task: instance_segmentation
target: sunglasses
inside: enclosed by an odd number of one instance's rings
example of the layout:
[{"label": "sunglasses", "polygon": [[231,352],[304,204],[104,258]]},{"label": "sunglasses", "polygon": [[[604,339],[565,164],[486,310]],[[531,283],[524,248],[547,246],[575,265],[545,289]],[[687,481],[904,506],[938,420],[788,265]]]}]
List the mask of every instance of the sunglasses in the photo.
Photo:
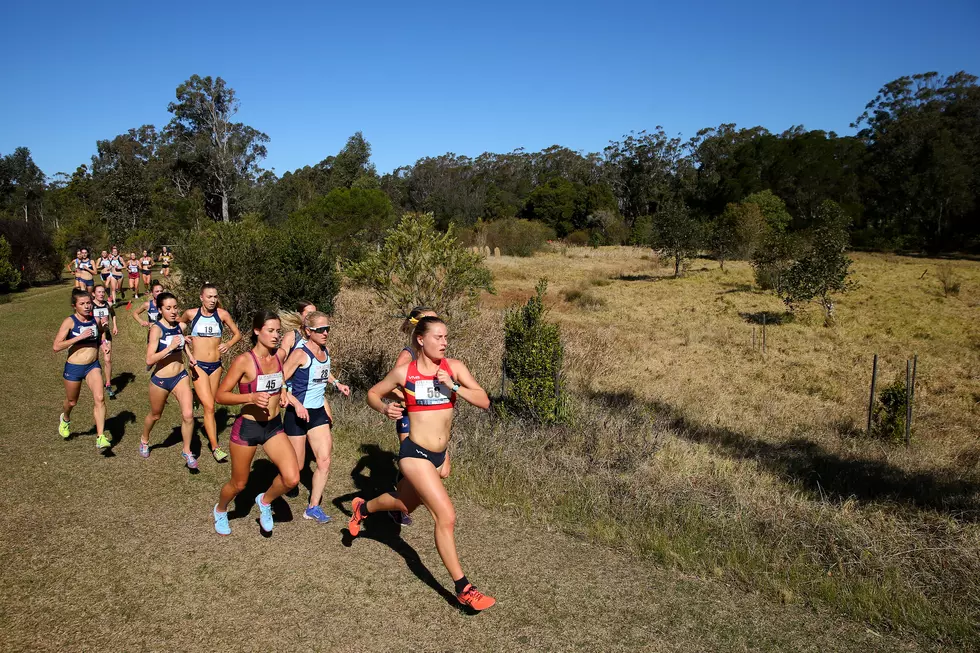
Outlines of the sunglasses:
[{"label": "sunglasses", "polygon": [[325,333],[329,333],[330,329],[329,324],[324,326],[314,327],[310,327],[308,331],[319,334]]}]

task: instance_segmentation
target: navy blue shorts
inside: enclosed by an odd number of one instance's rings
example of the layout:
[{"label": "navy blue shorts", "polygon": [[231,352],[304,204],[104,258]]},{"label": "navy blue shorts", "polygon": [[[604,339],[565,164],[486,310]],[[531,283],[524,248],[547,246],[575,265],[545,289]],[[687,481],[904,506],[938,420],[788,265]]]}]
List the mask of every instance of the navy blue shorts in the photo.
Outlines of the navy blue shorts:
[{"label": "navy blue shorts", "polygon": [[66,381],[79,382],[85,379],[92,369],[101,369],[98,358],[90,364],[74,364],[66,361],[63,376]]},{"label": "navy blue shorts", "polygon": [[94,281],[93,279],[89,279],[79,278],[78,280],[83,284],[88,287],[93,287],[94,285]]},{"label": "navy blue shorts", "polygon": [[396,422],[396,432],[401,440],[401,436],[408,435],[410,431],[410,427],[409,420],[407,413],[404,413]]},{"label": "navy blue shorts", "polygon": [[418,458],[428,460],[437,468],[441,467],[445,461],[446,455],[446,451],[438,452],[433,452],[413,442],[410,437],[404,439],[401,444],[398,455],[399,460],[406,458]]},{"label": "navy blue shorts", "polygon": [[307,408],[309,420],[302,420],[298,418],[294,407],[291,405],[286,408],[286,414],[284,422],[284,429],[287,435],[295,437],[304,436],[312,429],[325,425],[332,426],[332,422],[326,412],[325,407],[315,408]]},{"label": "navy blue shorts", "polygon": [[186,371],[182,370],[180,373],[172,377],[160,377],[155,375],[151,376],[151,383],[161,388],[171,392],[181,380],[187,377]]},{"label": "navy blue shorts", "polygon": [[283,431],[282,420],[278,414],[271,419],[265,422],[253,420],[245,420],[243,416],[239,415],[233,425],[230,438],[230,442],[243,446],[257,446],[265,443]]},{"label": "navy blue shorts", "polygon": [[221,369],[222,365],[220,360],[213,362],[197,361],[196,366],[206,373],[209,377],[215,372]]}]

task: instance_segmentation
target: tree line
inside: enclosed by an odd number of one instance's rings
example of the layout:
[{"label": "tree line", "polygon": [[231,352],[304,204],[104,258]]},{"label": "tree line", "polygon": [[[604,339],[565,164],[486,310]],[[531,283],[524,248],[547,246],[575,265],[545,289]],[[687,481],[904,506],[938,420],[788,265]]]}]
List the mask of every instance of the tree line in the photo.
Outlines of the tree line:
[{"label": "tree line", "polygon": [[[542,234],[580,244],[652,244],[676,254],[678,267],[686,250],[712,250],[719,259],[752,257],[764,245],[792,247],[792,234],[811,234],[826,227],[826,214],[845,229],[852,247],[925,251],[980,251],[980,87],[975,76],[962,72],[945,77],[933,72],[903,77],[885,84],[855,120],[853,137],[797,126],[777,135],[761,127],[743,128],[730,123],[703,129],[686,141],[660,127],[623,136],[598,153],[582,153],[558,145],[536,152],[485,153],[474,158],[446,152],[379,175],[371,161],[371,146],[360,132],[351,136],[341,150],[317,163],[279,176],[261,167],[269,140],[266,133],[236,120],[240,104],[235,92],[222,78],[193,76],[177,87],[169,122],[161,128],[146,124],[97,143],[90,161],[69,174],[44,175],[25,146],[0,157],[0,232],[10,264],[28,284],[55,275],[78,246],[98,247],[110,241],[135,250],[179,242],[189,232],[215,222],[256,221],[275,228],[294,218],[319,225],[343,256],[355,259],[405,212],[432,213],[439,228],[452,224],[475,233],[504,221],[527,220]],[[789,235],[786,242],[770,242],[776,233]]]}]

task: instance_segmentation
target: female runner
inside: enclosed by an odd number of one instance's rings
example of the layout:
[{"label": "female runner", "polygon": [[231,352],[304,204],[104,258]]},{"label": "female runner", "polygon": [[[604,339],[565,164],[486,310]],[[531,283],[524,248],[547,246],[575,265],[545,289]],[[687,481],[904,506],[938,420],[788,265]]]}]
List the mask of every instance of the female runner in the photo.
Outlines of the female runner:
[{"label": "female runner", "polygon": [[130,252],[128,260],[126,263],[128,274],[128,283],[129,287],[134,293],[134,298],[139,299],[139,263],[134,252]]},{"label": "female runner", "polygon": [[[215,531],[222,536],[231,534],[227,511],[228,505],[246,486],[256,447],[261,444],[270,460],[278,467],[279,474],[267,490],[254,499],[260,511],[260,525],[265,532],[272,532],[274,525],[271,502],[299,483],[299,472],[295,454],[283,430],[279,408],[287,403],[284,387],[282,364],[277,352],[280,336],[280,321],[276,312],[260,311],[253,318],[252,349],[234,359],[216,394],[216,401],[224,405],[243,405],[233,427],[230,446],[232,466],[231,479],[221,489],[218,502],[213,509]],[[237,383],[238,393],[232,391]]]},{"label": "female runner", "polygon": [[80,257],[76,272],[78,276],[79,288],[91,294],[94,284],[94,279],[95,269],[94,262],[89,258],[89,254],[87,248],[82,248]]},{"label": "female runner", "polygon": [[[159,281],[152,281],[149,286],[150,292],[150,298],[140,306],[137,310],[132,313],[132,318],[144,328],[150,327],[152,323],[156,322],[160,316],[160,312],[157,300],[163,289],[163,284]],[[147,320],[144,320],[138,316],[144,312],[147,312]]]},{"label": "female runner", "polygon": [[[480,408],[487,409],[490,403],[487,395],[461,361],[445,358],[447,343],[447,327],[441,319],[434,317],[420,318],[412,334],[417,359],[394,369],[368,392],[368,405],[395,421],[403,415],[403,408],[397,403],[385,403],[383,399],[398,387],[403,391],[410,424],[410,435],[402,441],[399,452],[399,466],[402,477],[399,489],[410,483],[434,518],[437,550],[454,581],[457,600],[462,604],[476,610],[486,609],[495,603],[495,599],[483,594],[467,581],[459,562],[454,539],[455,510],[443,484],[439,468],[443,465],[449,440],[454,406],[458,396]],[[404,503],[389,494],[384,494],[368,502],[359,496],[353,500],[349,531],[355,537],[359,534],[362,522],[369,513],[380,511],[405,510]]]},{"label": "female runner", "polygon": [[317,310],[315,305],[310,302],[304,301],[298,301],[296,312],[283,311],[281,315],[282,324],[285,334],[280,341],[279,350],[279,355],[283,361],[296,349],[302,344],[303,336],[302,330],[305,316]]},{"label": "female runner", "polygon": [[173,254],[169,251],[167,246],[163,246],[161,254],[159,256],[159,260],[161,263],[163,277],[169,277],[170,273],[170,266],[173,259]]},{"label": "female runner", "polygon": [[108,252],[106,250],[102,250],[101,254],[96,263],[103,285],[110,284],[111,276],[112,263],[108,256]]},{"label": "female runner", "polygon": [[320,503],[329,472],[332,446],[332,415],[329,405],[325,400],[325,391],[328,383],[345,396],[350,395],[350,387],[340,383],[331,373],[330,357],[326,344],[330,327],[328,315],[314,310],[304,317],[304,338],[302,344],[290,353],[284,365],[284,378],[291,381],[291,388],[287,395],[288,403],[284,427],[295,452],[299,470],[304,467],[307,440],[314,454],[317,466],[312,479],[309,504],[304,513],[304,517],[324,524],[332,519],[323,512]]},{"label": "female runner", "polygon": [[74,280],[73,285],[74,288],[81,289],[81,284],[78,271],[81,257],[81,249],[76,250],[76,257],[66,266],[69,271],[73,273]]},{"label": "female runner", "polygon": [[53,349],[55,353],[68,349],[68,355],[63,374],[66,396],[59,422],[59,434],[65,439],[70,437],[70,414],[77,403],[83,379],[92,393],[94,405],[93,412],[97,432],[96,445],[100,451],[112,445],[104,433],[106,410],[98,352],[101,330],[99,323],[92,317],[92,299],[86,290],[72,289],[71,302],[74,313],[63,321],[54,340]]},{"label": "female runner", "polygon": [[188,468],[192,470],[197,469],[198,464],[190,449],[194,426],[193,405],[193,396],[184,366],[184,352],[186,351],[191,365],[196,364],[192,352],[186,348],[182,325],[178,320],[179,313],[175,296],[167,291],[158,294],[157,301],[161,315],[159,320],[151,325],[146,353],[146,365],[154,367],[149,387],[150,411],[146,417],[139,447],[139,454],[146,459],[150,455],[149,438],[152,429],[161,416],[168,398],[172,394],[177,398],[181,411],[181,432],[183,444],[182,455]]},{"label": "female runner", "polygon": [[122,286],[123,270],[125,266],[119,255],[117,247],[113,246],[110,253],[110,258],[112,265],[112,303],[115,304],[124,297],[124,290]]},{"label": "female runner", "polygon": [[[242,337],[237,325],[228,312],[218,306],[218,293],[214,284],[207,283],[202,286],[200,296],[201,308],[185,310],[179,321],[189,326],[190,343],[197,363],[191,370],[194,389],[204,410],[204,428],[214,457],[217,462],[225,462],[229,455],[219,447],[216,433],[215,406],[215,397],[221,378],[221,356],[237,343]],[[222,342],[222,332],[225,325],[232,331],[232,338],[226,342]]]},{"label": "female runner", "polygon": [[151,277],[153,264],[153,260],[147,250],[143,250],[142,255],[139,261],[141,280],[145,292],[150,292]]},{"label": "female runner", "polygon": [[102,342],[102,347],[105,370],[105,393],[111,399],[115,399],[115,393],[111,386],[111,347],[113,337],[119,333],[114,309],[108,301],[106,290],[103,284],[95,287],[93,295],[93,317],[98,322],[103,335]]}]

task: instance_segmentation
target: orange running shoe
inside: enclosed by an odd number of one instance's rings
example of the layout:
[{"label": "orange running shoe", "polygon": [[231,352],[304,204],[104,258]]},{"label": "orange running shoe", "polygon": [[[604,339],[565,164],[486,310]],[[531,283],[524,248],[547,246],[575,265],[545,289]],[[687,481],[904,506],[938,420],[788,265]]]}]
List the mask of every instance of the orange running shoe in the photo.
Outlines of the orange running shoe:
[{"label": "orange running shoe", "polygon": [[471,608],[477,611],[481,611],[493,606],[497,601],[493,598],[483,594],[479,591],[471,584],[467,584],[463,591],[457,594],[457,600],[463,605]]},{"label": "orange running shoe", "polygon": [[348,524],[348,529],[352,537],[357,537],[361,529],[361,524],[368,515],[364,509],[366,502],[362,497],[354,497],[352,504],[352,515]]}]

